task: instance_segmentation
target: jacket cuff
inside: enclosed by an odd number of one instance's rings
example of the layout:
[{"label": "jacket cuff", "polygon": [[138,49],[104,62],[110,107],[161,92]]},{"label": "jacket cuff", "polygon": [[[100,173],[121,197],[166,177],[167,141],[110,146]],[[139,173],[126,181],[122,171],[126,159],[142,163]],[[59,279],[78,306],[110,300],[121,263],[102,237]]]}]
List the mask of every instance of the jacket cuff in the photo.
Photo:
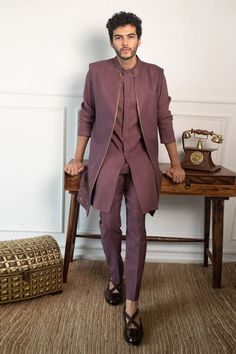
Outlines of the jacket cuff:
[{"label": "jacket cuff", "polygon": [[91,130],[92,127],[89,126],[91,125],[85,124],[80,124],[78,130],[78,136],[86,136],[90,137],[91,136],[91,132],[92,128]]}]

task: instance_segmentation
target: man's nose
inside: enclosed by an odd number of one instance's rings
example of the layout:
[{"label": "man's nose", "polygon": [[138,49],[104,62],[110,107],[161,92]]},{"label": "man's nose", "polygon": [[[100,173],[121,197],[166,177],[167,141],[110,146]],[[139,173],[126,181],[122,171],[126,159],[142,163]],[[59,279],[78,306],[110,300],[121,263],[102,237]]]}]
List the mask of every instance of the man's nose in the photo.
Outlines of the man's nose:
[{"label": "man's nose", "polygon": [[123,46],[126,46],[128,43],[128,38],[124,37],[123,40],[123,44],[122,42]]}]

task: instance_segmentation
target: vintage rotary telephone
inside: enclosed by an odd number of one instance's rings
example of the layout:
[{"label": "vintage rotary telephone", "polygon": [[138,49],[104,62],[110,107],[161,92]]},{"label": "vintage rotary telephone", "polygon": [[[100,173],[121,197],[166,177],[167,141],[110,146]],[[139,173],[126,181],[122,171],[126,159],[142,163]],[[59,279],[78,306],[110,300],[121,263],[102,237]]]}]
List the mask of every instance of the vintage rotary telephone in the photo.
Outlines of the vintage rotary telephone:
[{"label": "vintage rotary telephone", "polygon": [[[223,140],[222,135],[217,134],[212,131],[210,132],[206,130],[196,129],[197,130],[191,129],[192,130],[187,130],[183,132],[182,136],[182,140],[183,148],[185,153],[185,157],[181,164],[182,168],[190,169],[206,171],[215,172],[221,168],[220,166],[215,166],[212,160],[211,156],[211,152],[218,149],[208,148],[204,147],[203,141],[207,140],[209,136],[212,136],[211,141],[218,144],[222,143]],[[197,138],[197,147],[185,147],[185,139],[192,138],[190,137]]]}]

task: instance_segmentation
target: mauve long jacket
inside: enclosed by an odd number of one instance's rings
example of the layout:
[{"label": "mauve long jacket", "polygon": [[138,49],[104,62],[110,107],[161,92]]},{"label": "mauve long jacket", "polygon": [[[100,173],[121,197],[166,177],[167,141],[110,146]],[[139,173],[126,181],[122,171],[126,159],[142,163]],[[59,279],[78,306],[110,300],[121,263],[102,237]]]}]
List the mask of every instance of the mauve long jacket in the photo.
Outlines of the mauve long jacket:
[{"label": "mauve long jacket", "polygon": [[[114,62],[115,58],[93,63],[89,65],[89,70],[86,77],[83,100],[80,111],[78,135],[91,137],[88,168],[88,188],[82,187],[78,196],[80,204],[85,208],[88,215],[96,179],[106,155],[113,132],[116,120],[121,87],[121,74]],[[160,193],[161,174],[158,163],[158,133],[159,131],[160,141],[165,144],[174,142],[175,138],[172,123],[172,116],[169,110],[170,97],[169,97],[163,69],[153,64],[145,63],[138,58],[139,62],[138,69],[135,73],[134,82],[137,105],[138,116],[145,145],[155,174],[157,189]]]}]

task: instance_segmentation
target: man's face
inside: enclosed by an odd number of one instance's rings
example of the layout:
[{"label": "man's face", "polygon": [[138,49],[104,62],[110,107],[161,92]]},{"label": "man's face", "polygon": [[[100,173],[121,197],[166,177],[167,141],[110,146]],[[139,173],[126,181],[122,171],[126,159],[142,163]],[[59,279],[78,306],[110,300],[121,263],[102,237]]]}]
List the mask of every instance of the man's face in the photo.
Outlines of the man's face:
[{"label": "man's face", "polygon": [[136,33],[136,27],[131,25],[126,25],[124,26],[120,26],[116,28],[113,32],[113,38],[111,44],[112,47],[115,51],[118,57],[122,59],[122,60],[126,60],[130,59],[135,56],[137,50],[141,43],[141,41],[138,37]]}]

